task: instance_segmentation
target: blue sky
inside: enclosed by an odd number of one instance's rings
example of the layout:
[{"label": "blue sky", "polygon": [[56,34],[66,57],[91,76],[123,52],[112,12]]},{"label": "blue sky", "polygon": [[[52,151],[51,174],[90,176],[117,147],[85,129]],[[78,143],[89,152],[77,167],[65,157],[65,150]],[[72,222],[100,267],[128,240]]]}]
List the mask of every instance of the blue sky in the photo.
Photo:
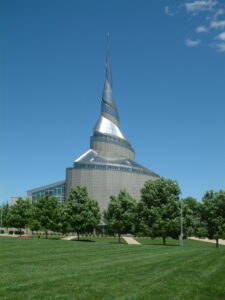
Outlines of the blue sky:
[{"label": "blue sky", "polygon": [[136,161],[164,177],[178,180],[184,197],[192,196],[200,200],[207,189],[225,189],[225,114],[225,1],[214,0],[182,1],[160,0],[161,1],[101,0],[69,0],[65,1],[47,0],[32,1],[28,0],[1,0],[0,5],[1,70],[0,75],[0,166],[0,202],[5,202],[12,196],[22,196],[29,189],[64,179],[66,167],[71,167],[74,159],[89,148],[89,139],[100,111],[100,101],[104,79],[106,33],[110,32],[111,60],[114,84],[114,94],[120,113],[121,129],[136,151]]}]

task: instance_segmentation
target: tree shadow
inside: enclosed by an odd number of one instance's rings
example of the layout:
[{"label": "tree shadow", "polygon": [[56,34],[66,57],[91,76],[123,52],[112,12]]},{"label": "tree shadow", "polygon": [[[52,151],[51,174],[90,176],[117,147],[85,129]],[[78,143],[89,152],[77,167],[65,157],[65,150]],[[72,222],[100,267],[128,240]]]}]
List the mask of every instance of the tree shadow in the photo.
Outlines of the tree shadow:
[{"label": "tree shadow", "polygon": [[120,243],[117,241],[118,242],[114,241],[110,241],[106,243],[113,244],[126,245],[128,243],[120,242]]},{"label": "tree shadow", "polygon": [[75,239],[71,241],[76,242],[90,242],[88,243],[97,242],[93,240],[81,239],[77,240],[79,239]]},{"label": "tree shadow", "polygon": [[171,247],[171,246],[174,247],[180,247],[180,245],[172,244],[166,244],[164,245],[160,243],[156,243],[152,244],[143,244],[141,245],[150,246],[164,246],[168,247],[166,246]]}]

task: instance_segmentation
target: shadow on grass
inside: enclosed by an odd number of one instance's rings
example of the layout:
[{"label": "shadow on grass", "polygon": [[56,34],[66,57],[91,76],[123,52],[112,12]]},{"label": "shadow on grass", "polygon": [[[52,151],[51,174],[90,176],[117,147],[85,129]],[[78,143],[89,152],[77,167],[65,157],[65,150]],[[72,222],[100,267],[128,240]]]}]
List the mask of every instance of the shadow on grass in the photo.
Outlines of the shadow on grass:
[{"label": "shadow on grass", "polygon": [[167,246],[165,247],[169,246],[170,248],[170,246],[175,247],[180,247],[180,245],[172,244],[166,244],[164,245],[159,243],[156,243],[152,244],[146,244],[144,245],[155,246]]},{"label": "shadow on grass", "polygon": [[122,245],[126,245],[128,243],[123,242],[119,242],[121,243],[114,241],[116,242],[112,241],[107,242],[110,244],[117,244]]},{"label": "shadow on grass", "polygon": [[79,239],[75,239],[71,241],[76,242],[90,242],[88,243],[97,242],[93,240],[81,239],[77,240]]}]

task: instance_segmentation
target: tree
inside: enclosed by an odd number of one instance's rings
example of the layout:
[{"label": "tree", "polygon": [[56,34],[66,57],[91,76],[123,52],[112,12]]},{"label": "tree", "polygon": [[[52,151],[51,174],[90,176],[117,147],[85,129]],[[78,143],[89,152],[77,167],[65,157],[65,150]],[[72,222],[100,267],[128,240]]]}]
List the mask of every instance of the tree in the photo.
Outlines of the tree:
[{"label": "tree", "polygon": [[166,243],[166,238],[170,236],[170,237],[177,238],[179,234],[180,230],[180,205],[179,198],[180,190],[179,186],[177,182],[173,180],[162,178],[160,178],[153,181],[147,181],[144,186],[141,190],[141,200],[138,205],[139,226],[140,230],[152,237],[162,237],[164,246]]},{"label": "tree", "polygon": [[47,195],[42,195],[34,204],[34,219],[35,219],[39,222],[41,227],[45,232],[46,240],[48,237],[48,230],[56,231],[58,229],[59,217],[59,203],[57,199],[53,196]]},{"label": "tree", "polygon": [[2,213],[1,211],[2,215],[2,226],[8,228],[10,226],[9,223],[10,214],[9,213],[9,205],[7,204],[3,204],[1,207]]},{"label": "tree", "polygon": [[205,236],[210,239],[215,239],[216,241],[216,246],[218,249],[219,243],[219,239],[221,238],[225,238],[225,190],[220,190],[219,192],[215,192],[211,190],[212,191],[207,191],[203,197],[202,202],[203,200],[203,204],[201,207],[201,220],[203,225],[205,229]]},{"label": "tree", "polygon": [[121,241],[121,234],[129,233],[133,231],[136,219],[136,201],[125,191],[127,190],[121,190],[118,196],[110,196],[111,200],[109,203],[108,208],[104,213],[104,220],[109,229],[112,233],[116,233],[118,234],[119,242]]},{"label": "tree", "polygon": [[86,187],[77,186],[77,187],[72,188],[68,199],[65,204],[66,206],[69,225],[73,230],[77,232],[78,240],[81,233],[89,232],[93,231],[95,227],[99,224],[100,220],[100,210],[97,201],[89,199]]},{"label": "tree", "polygon": [[9,209],[9,217],[8,222],[9,226],[15,227],[15,228],[19,229],[20,233],[20,237],[22,228],[26,228],[30,220],[31,214],[31,202],[30,204],[29,200],[25,200],[21,198],[19,198],[14,205],[12,205]]},{"label": "tree", "polygon": [[184,236],[186,237],[191,236],[195,236],[198,234],[200,226],[200,209],[201,205],[196,199],[191,197],[187,197],[182,200],[183,202],[183,218]]},{"label": "tree", "polygon": [[72,231],[72,229],[70,225],[69,216],[69,210],[67,204],[68,203],[62,203],[59,208],[59,217],[60,215],[59,224],[59,231],[64,234],[65,234]]},{"label": "tree", "polygon": [[40,230],[41,226],[40,222],[38,220],[32,219],[31,219],[28,225],[29,229],[32,231],[32,235],[35,230],[36,232]]}]

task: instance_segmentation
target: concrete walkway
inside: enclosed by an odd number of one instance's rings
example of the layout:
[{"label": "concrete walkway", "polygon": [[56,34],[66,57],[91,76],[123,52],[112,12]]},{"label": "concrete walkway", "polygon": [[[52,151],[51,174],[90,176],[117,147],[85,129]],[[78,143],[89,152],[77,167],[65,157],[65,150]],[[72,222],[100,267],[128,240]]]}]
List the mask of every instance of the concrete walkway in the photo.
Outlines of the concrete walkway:
[{"label": "concrete walkway", "polygon": [[[216,240],[210,240],[207,238],[202,239],[194,237],[189,237],[188,239],[200,241],[212,243],[216,243]],[[219,245],[225,245],[225,240],[219,239]]]},{"label": "concrete walkway", "polygon": [[7,237],[19,237],[19,235],[11,234],[3,233],[5,234],[0,234],[0,236]]},{"label": "concrete walkway", "polygon": [[66,237],[60,239],[62,240],[74,240],[78,237],[76,236],[70,236]]},{"label": "concrete walkway", "polygon": [[132,237],[127,237],[123,236],[122,238],[128,243],[126,244],[139,245],[140,245],[140,243]]}]

